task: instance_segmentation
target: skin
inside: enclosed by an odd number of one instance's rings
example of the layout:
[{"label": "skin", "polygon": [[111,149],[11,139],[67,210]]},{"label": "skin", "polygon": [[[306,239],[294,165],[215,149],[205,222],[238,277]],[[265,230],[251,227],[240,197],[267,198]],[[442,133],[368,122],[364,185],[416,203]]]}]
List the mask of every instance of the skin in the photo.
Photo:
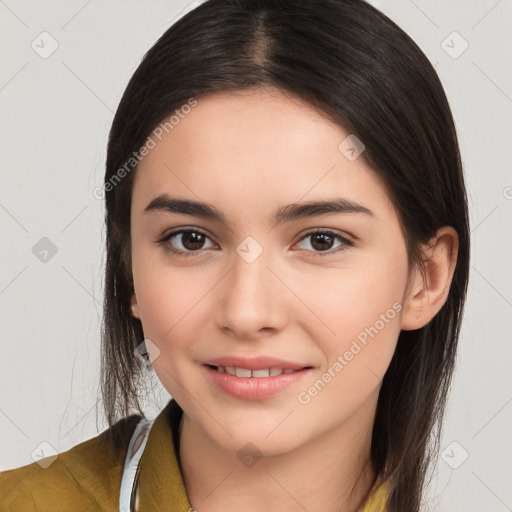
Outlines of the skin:
[{"label": "skin", "polygon": [[[349,134],[303,101],[270,88],[251,91],[209,94],[198,98],[198,105],[175,126],[140,163],[134,184],[131,215],[132,265],[134,281],[133,314],[142,321],[145,336],[160,350],[150,355],[158,379],[184,410],[180,448],[183,476],[190,502],[199,512],[281,510],[357,511],[377,477],[370,462],[371,433],[381,382],[391,360],[401,329],[421,329],[445,303],[456,262],[457,234],[451,227],[443,227],[425,248],[426,282],[418,269],[409,274],[406,249],[397,215],[382,183],[360,157],[350,162],[337,147]],[[268,355],[313,366],[312,374],[281,393],[264,400],[244,400],[228,396],[211,384],[202,365],[211,358],[228,355],[252,356]],[[290,203],[326,199],[339,196],[372,209],[374,216],[357,213],[331,213],[275,225],[271,218],[276,209]],[[366,327],[373,326],[397,302],[403,307],[307,405],[296,399],[326,372]],[[172,196],[208,202],[225,211],[227,226],[216,220],[162,211],[143,213],[150,201],[164,192]],[[156,243],[174,227],[199,228],[208,234],[203,244],[191,245],[179,233],[166,245],[195,254],[186,257],[175,255]],[[344,243],[337,239],[322,247],[306,232],[319,228],[334,231],[354,242],[340,252],[333,252]],[[246,262],[235,249],[249,235],[264,249],[253,263]],[[236,455],[250,441],[263,456],[249,468]],[[362,470],[362,477],[353,494],[349,494]]]}]

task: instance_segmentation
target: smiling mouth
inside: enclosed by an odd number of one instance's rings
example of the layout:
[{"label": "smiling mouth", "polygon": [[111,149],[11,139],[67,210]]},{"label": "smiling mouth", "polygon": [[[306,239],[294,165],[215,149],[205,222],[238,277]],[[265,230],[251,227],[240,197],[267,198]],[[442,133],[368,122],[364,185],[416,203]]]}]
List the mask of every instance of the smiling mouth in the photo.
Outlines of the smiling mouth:
[{"label": "smiling mouth", "polygon": [[226,367],[207,364],[207,366],[220,373],[225,373],[229,375],[245,378],[261,378],[276,377],[285,374],[289,374],[311,369],[311,366],[305,367],[301,369],[293,369],[273,368],[257,369],[251,370],[251,369],[228,366]]}]

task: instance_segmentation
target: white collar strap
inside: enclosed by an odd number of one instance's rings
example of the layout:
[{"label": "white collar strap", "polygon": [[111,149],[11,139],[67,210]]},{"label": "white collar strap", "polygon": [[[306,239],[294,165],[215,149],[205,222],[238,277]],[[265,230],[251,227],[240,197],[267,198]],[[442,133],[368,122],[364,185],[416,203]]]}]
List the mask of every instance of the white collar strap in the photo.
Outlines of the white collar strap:
[{"label": "white collar strap", "polygon": [[146,446],[150,430],[153,424],[154,420],[149,420],[142,418],[135,428],[129,443],[125,461],[120,490],[120,512],[133,512],[133,508],[135,491],[135,484],[138,473],[140,460]]}]

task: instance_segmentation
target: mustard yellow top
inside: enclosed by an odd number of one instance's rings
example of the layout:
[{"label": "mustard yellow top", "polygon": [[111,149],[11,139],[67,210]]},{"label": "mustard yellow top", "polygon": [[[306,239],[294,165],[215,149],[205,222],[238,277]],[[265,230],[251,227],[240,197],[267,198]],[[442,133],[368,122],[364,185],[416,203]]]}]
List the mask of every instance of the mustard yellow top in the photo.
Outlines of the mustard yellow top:
[{"label": "mustard yellow top", "polygon": [[[41,461],[17,468],[0,472],[0,512],[118,512],[120,488],[125,457],[131,435],[140,419],[141,415],[132,415],[121,420],[111,427],[127,434],[122,453],[117,455],[108,441],[108,429],[97,436],[79,444],[61,454],[45,469]],[[140,461],[139,484],[139,505],[141,512],[158,512],[171,511],[188,512],[192,508],[188,500],[177,456],[178,448],[178,428],[181,410],[172,398],[155,419],[148,438],[146,447]],[[378,478],[365,504],[358,512],[386,512],[387,491],[384,483]]]}]

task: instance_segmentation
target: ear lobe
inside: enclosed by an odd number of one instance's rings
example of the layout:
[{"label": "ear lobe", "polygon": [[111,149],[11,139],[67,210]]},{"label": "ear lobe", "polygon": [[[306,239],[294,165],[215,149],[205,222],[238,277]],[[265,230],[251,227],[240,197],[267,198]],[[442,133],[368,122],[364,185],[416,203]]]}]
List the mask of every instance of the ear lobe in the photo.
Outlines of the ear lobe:
[{"label": "ear lobe", "polygon": [[424,256],[425,276],[420,269],[416,270],[414,276],[414,285],[411,292],[406,300],[402,320],[402,330],[413,330],[421,328],[429,322],[440,310],[447,300],[457,260],[458,246],[458,237],[456,232],[450,225],[439,229],[432,241],[424,249]]},{"label": "ear lobe", "polygon": [[132,315],[136,318],[140,320],[140,312],[135,293],[133,293],[131,301],[131,305]]}]

